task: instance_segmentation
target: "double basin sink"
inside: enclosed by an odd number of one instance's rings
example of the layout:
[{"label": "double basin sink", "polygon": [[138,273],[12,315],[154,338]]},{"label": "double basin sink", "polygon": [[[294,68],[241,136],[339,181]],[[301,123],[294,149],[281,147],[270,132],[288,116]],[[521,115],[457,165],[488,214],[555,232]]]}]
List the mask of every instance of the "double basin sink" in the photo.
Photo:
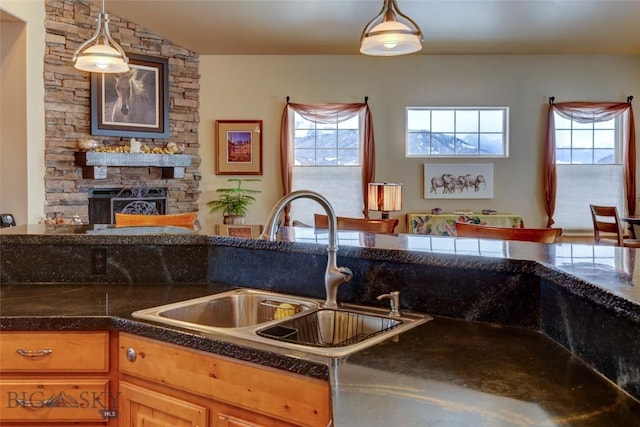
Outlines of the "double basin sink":
[{"label": "double basin sink", "polygon": [[323,308],[320,301],[271,292],[251,289],[238,289],[194,299],[140,310],[133,313],[133,317],[207,333],[213,333],[241,338],[292,350],[297,350],[328,357],[343,357],[386,340],[414,327],[431,320],[431,316],[405,312],[399,315],[390,316],[388,310],[352,305],[345,305],[335,309]]}]

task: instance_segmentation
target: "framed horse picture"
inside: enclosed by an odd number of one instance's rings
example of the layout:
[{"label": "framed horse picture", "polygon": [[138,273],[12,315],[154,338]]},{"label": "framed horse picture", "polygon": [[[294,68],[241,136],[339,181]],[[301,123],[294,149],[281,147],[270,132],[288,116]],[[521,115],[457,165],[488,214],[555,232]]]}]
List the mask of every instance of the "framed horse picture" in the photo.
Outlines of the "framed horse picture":
[{"label": "framed horse picture", "polygon": [[129,59],[129,72],[112,74],[91,73],[91,135],[150,138],[169,138],[169,110],[168,105],[169,91],[168,62],[167,58],[162,58],[130,54]]},{"label": "framed horse picture", "polygon": [[459,163],[455,164],[424,164],[424,199],[493,199],[494,175],[493,163],[474,164],[465,163]]}]

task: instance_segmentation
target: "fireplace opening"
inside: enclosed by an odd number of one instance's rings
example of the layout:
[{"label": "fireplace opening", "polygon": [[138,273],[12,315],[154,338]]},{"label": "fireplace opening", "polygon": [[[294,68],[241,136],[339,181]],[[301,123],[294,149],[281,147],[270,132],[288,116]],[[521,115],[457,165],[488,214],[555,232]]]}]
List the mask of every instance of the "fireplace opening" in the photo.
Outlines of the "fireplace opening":
[{"label": "fireplace opening", "polygon": [[98,188],[90,189],[88,197],[89,204],[88,208],[89,224],[115,224],[115,213],[162,214],[166,214],[167,200],[167,188],[148,188],[143,185],[138,187],[112,188]]}]

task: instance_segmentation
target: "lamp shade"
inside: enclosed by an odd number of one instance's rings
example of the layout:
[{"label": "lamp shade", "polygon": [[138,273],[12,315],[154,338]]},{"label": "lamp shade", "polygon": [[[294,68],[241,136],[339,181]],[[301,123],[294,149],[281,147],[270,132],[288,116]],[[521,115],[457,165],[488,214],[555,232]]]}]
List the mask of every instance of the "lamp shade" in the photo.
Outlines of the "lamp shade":
[{"label": "lamp shade", "polygon": [[105,11],[104,0],[102,0],[102,11],[97,18],[97,27],[93,36],[80,45],[74,53],[72,58],[75,68],[83,71],[103,73],[121,73],[129,71],[128,58],[120,45],[111,37],[109,27],[110,17]]},{"label": "lamp shade", "polygon": [[402,209],[402,184],[392,183],[368,183],[368,210],[380,211],[388,214],[389,211],[398,211]]},{"label": "lamp shade", "polygon": [[360,52],[364,54],[376,56],[392,56],[408,54],[420,51],[422,47],[421,42],[419,37],[412,33],[408,26],[396,21],[383,22],[372,29],[371,33],[363,39],[361,46]]},{"label": "lamp shade", "polygon": [[129,67],[117,50],[105,44],[96,44],[79,53],[75,64],[75,68],[81,70],[91,72],[97,72],[122,73],[128,71]]},{"label": "lamp shade", "polygon": [[384,0],[383,6],[379,14],[370,21],[365,27],[361,36],[361,45],[360,52],[367,55],[380,56],[393,56],[409,54],[422,50],[422,33],[416,22],[401,12],[398,8],[395,0]]}]

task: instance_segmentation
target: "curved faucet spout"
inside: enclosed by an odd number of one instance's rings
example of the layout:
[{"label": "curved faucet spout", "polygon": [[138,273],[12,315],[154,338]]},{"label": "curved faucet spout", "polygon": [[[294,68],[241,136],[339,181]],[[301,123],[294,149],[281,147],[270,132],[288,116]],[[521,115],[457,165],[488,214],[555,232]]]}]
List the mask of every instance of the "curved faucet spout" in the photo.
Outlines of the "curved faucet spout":
[{"label": "curved faucet spout", "polygon": [[327,249],[328,259],[324,280],[325,284],[326,299],[323,307],[332,308],[336,308],[339,304],[337,300],[337,296],[340,285],[351,280],[352,276],[351,270],[346,267],[337,267],[336,253],[338,249],[336,244],[337,236],[337,219],[334,210],[327,199],[319,193],[307,190],[299,190],[288,194],[282,197],[275,205],[265,223],[264,230],[260,237],[264,240],[275,241],[276,227],[278,218],[285,207],[287,205],[294,200],[301,198],[307,198],[315,201],[320,204],[327,214],[328,220],[328,234],[329,240]]}]

